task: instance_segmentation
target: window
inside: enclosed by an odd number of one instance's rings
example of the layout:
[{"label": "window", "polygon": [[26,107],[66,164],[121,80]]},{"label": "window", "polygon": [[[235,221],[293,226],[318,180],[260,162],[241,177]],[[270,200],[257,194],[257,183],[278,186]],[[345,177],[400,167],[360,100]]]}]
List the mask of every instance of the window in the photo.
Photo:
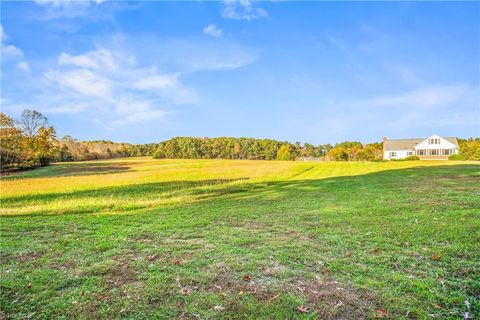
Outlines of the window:
[{"label": "window", "polygon": [[413,155],[413,152],[411,151],[407,151],[407,156],[409,156]]},{"label": "window", "polygon": [[436,138],[432,139],[429,139],[429,144],[440,144],[440,139]]},{"label": "window", "polygon": [[391,158],[395,158],[396,156],[396,152],[390,152],[390,156]]},{"label": "window", "polygon": [[426,155],[425,149],[420,149],[418,150],[417,151],[417,155],[421,155],[422,156]]}]

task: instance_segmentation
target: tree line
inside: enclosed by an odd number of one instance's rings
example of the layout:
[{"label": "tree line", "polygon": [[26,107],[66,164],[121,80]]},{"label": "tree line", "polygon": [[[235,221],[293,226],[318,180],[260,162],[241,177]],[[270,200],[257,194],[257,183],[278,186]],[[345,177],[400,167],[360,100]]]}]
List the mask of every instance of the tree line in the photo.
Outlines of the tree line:
[{"label": "tree line", "polygon": [[[2,172],[7,171],[47,165],[51,162],[105,159],[120,157],[151,156],[158,159],[166,158],[179,159],[231,159],[276,160],[318,159],[340,161],[381,161],[383,157],[383,144],[379,142],[366,144],[356,141],[347,141],[338,143],[334,145],[326,144],[317,146],[307,143],[281,141],[270,139],[220,137],[216,138],[176,137],[159,143],[141,144],[118,143],[106,140],[88,141],[79,141],[69,136],[57,139],[55,129],[49,125],[48,120],[44,115],[37,111],[27,109],[22,113],[20,118],[16,121],[0,111],[0,168]],[[458,139],[460,151],[459,159],[474,160],[480,160],[480,138]]]},{"label": "tree line", "polygon": [[153,155],[154,158],[215,159],[238,159],[261,160],[295,160],[299,158],[323,158],[341,161],[370,161],[382,159],[382,143],[363,144],[359,142],[343,142],[333,146],[329,144],[315,146],[308,143],[301,144],[300,142],[291,143],[286,141],[280,141],[269,139],[239,138],[226,137],[212,138],[180,137],[176,137],[169,140],[159,143],[157,149]]},{"label": "tree line", "polygon": [[480,138],[476,138],[462,139],[458,138],[457,140],[459,145],[459,160],[480,160]]},{"label": "tree line", "polygon": [[153,155],[157,147],[157,144],[139,144],[135,145],[126,143],[117,143],[110,141],[103,140],[93,141],[79,141],[69,136],[57,140],[55,129],[49,125],[48,120],[44,115],[37,111],[28,109],[23,111],[19,119],[16,121],[5,114],[0,112],[0,168],[1,172],[18,170],[47,165],[51,162],[66,161],[76,161],[141,156]]}]

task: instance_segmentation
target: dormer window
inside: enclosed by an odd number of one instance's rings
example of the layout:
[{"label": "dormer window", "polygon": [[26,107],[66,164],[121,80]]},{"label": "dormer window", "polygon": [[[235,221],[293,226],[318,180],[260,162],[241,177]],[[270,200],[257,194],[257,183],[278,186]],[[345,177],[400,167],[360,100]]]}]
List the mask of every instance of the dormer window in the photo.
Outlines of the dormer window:
[{"label": "dormer window", "polygon": [[429,144],[440,144],[440,139],[438,138],[432,138],[434,139],[429,139]]}]

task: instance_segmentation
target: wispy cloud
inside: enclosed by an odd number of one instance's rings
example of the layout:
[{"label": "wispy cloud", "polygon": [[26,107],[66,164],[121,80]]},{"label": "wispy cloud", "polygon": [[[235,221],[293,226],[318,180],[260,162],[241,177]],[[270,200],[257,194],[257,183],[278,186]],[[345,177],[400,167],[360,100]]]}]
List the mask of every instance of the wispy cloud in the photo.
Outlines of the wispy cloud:
[{"label": "wispy cloud", "polygon": [[56,66],[43,73],[43,91],[39,98],[43,105],[44,110],[51,113],[58,112],[64,113],[75,112],[93,112],[107,123],[115,125],[120,125],[156,119],[165,115],[168,109],[175,105],[194,103],[198,100],[198,96],[194,90],[183,85],[180,80],[180,74],[164,74],[157,71],[155,67],[137,65],[135,57],[121,48],[115,50],[104,48],[99,48],[95,50],[77,55],[62,52],[58,57]]},{"label": "wispy cloud", "polygon": [[19,69],[25,71],[29,71],[29,66],[25,59],[24,60],[24,55],[23,51],[19,48],[11,44],[6,44],[5,42],[9,38],[4,31],[3,27],[4,26],[0,25],[0,43],[1,59],[2,63],[7,63],[10,61],[16,62]]},{"label": "wispy cloud", "polygon": [[258,7],[254,7],[249,0],[238,0],[240,1],[232,0],[228,0],[224,2],[225,6],[222,12],[222,16],[227,19],[242,20],[252,20],[260,18],[266,17],[269,15],[265,9]]},{"label": "wispy cloud", "polygon": [[[173,74],[177,72],[190,73],[201,71],[226,70],[231,70],[243,67],[255,63],[258,59],[258,54],[256,50],[226,39],[221,40],[200,38],[195,37],[179,39],[160,39],[154,36],[144,36],[146,37],[128,38],[123,39],[119,36],[117,41],[125,43],[127,47],[132,47],[145,48],[138,55],[142,60],[149,59],[154,61],[165,70],[171,70]],[[163,53],[161,55],[157,54],[159,52]]]},{"label": "wispy cloud", "polygon": [[[209,40],[205,42],[187,41],[154,41],[150,39],[131,38],[125,35],[116,35],[93,50],[79,53],[60,52],[53,63],[48,64],[41,73],[29,72],[31,82],[35,83],[37,94],[33,94],[29,97],[17,97],[15,103],[20,102],[28,106],[29,98],[39,110],[48,114],[59,113],[70,114],[79,113],[108,128],[134,123],[146,122],[161,118],[187,105],[195,105],[202,102],[201,96],[196,89],[186,84],[191,74],[201,71],[232,70],[253,63],[257,56],[242,47],[232,43]],[[26,72],[30,69],[27,64],[16,66]],[[164,53],[159,57],[158,52]]]},{"label": "wispy cloud", "polygon": [[6,60],[13,58],[21,58],[23,57],[23,53],[21,49],[18,48],[13,45],[3,45],[2,48],[2,58]]},{"label": "wispy cloud", "polygon": [[98,4],[104,2],[104,0],[35,0],[36,3],[40,5],[47,6],[51,6],[55,8],[68,7],[74,6],[77,5],[89,5],[92,3]]},{"label": "wispy cloud", "polygon": [[[39,7],[39,11],[35,14],[35,18],[41,20],[47,20],[62,19],[64,20],[71,19],[105,20],[113,19],[115,12],[122,9],[127,8],[130,4],[118,2],[99,0],[35,0],[35,2]],[[72,26],[67,24],[68,28],[71,30]]]},{"label": "wispy cloud", "polygon": [[30,67],[28,63],[29,62],[23,61],[21,61],[17,63],[17,68],[25,72],[29,72],[30,71]]},{"label": "wispy cloud", "polygon": [[456,84],[454,85],[432,86],[406,91],[400,93],[387,95],[378,96],[373,98],[360,101],[360,104],[362,104],[373,107],[394,107],[416,109],[434,109],[443,107],[449,105],[454,102],[471,94],[472,94],[473,87],[462,84]]},{"label": "wispy cloud", "polygon": [[[331,104],[329,110],[333,110],[333,114],[326,114],[322,121],[322,125],[332,129],[337,125],[346,131],[350,131],[361,123],[376,124],[371,127],[367,126],[361,130],[367,131],[375,129],[377,134],[397,136],[405,135],[405,131],[410,130],[414,132],[424,132],[424,134],[430,134],[434,132],[445,132],[446,128],[465,125],[470,126],[478,122],[478,106],[480,102],[479,88],[463,83],[453,83],[455,84],[435,85],[426,86],[390,94],[381,94],[368,98],[364,98],[346,101],[337,101]],[[463,107],[457,110],[457,106]]]},{"label": "wispy cloud", "polygon": [[222,30],[219,28],[214,24],[209,24],[209,25],[204,27],[203,29],[203,33],[214,37],[220,37],[222,34]]}]

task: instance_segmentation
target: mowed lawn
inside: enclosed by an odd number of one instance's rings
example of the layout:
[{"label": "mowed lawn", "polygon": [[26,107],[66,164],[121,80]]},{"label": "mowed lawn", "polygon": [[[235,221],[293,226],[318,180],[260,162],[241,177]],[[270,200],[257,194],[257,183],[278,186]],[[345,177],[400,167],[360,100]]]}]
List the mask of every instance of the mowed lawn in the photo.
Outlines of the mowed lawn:
[{"label": "mowed lawn", "polygon": [[145,157],[103,161],[64,163],[1,178],[1,268],[1,318],[26,319],[108,319],[119,318],[142,319],[296,319],[360,319],[364,318],[455,319],[480,317],[480,163],[444,161],[385,162],[371,163],[192,160],[152,160]]}]

